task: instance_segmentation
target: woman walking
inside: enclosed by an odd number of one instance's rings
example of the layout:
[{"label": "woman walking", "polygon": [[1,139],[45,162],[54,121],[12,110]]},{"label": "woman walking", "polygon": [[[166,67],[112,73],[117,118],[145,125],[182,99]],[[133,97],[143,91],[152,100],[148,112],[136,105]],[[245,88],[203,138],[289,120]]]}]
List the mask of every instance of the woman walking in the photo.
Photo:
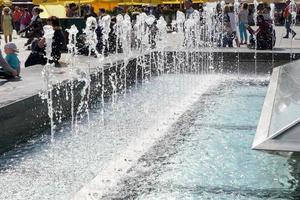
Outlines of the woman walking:
[{"label": "woman walking", "polygon": [[11,42],[12,40],[13,24],[11,13],[11,11],[9,7],[5,7],[3,10],[2,23],[2,28],[5,41],[5,43]]},{"label": "woman walking", "polygon": [[247,34],[248,18],[249,13],[248,8],[248,4],[246,3],[244,3],[242,7],[242,9],[239,13],[238,15],[239,23],[240,40],[242,42],[239,44],[243,45],[243,44],[247,45],[248,38]]}]

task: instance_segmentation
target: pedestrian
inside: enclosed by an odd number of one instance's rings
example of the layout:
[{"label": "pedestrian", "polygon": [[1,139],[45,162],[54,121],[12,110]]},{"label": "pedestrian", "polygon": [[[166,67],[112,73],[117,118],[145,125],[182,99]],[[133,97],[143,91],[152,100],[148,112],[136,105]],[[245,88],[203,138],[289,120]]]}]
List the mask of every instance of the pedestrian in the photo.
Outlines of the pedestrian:
[{"label": "pedestrian", "polygon": [[186,18],[189,18],[192,14],[194,11],[193,4],[192,0],[185,0],[184,2],[185,10],[186,8],[186,12],[185,15],[186,13]]},{"label": "pedestrian", "polygon": [[43,9],[40,8],[36,6],[32,10],[32,16],[30,24],[24,29],[19,32],[19,33],[28,32],[26,36],[28,39],[28,40],[25,44],[25,46],[29,45],[34,39],[35,38],[39,38],[43,36],[43,26],[42,21],[39,15],[42,11],[43,13]]},{"label": "pedestrian", "polygon": [[106,15],[107,15],[106,12],[107,11],[103,8],[100,8],[99,11],[99,17],[101,18]]},{"label": "pedestrian", "polygon": [[232,47],[233,47],[233,42],[234,36],[232,26],[231,28],[230,18],[228,14],[229,12],[230,11],[228,6],[225,6],[224,10],[223,21],[223,25],[222,32],[223,30],[222,37],[222,47],[227,47],[225,46]]},{"label": "pedestrian", "polygon": [[248,25],[250,26],[254,26],[255,25],[254,18],[254,14],[253,7],[251,10],[249,7],[248,12],[249,12],[248,15]]},{"label": "pedestrian", "polygon": [[98,16],[94,11],[94,7],[90,7],[89,10],[89,11],[84,17],[85,21],[88,17],[93,17],[97,18]]},{"label": "pedestrian", "polygon": [[78,10],[79,10],[78,6],[74,3],[70,3],[67,10],[66,15],[68,17],[79,17],[79,13]]},{"label": "pedestrian", "polygon": [[[28,9],[29,8],[24,8],[26,9],[23,9],[22,15],[20,21],[20,31],[22,32],[30,23],[32,17]],[[20,35],[23,36],[27,34],[25,32],[25,34],[23,33]]]},{"label": "pedestrian", "polygon": [[12,15],[14,26],[15,29],[18,33],[20,30],[20,21],[22,14],[23,14],[21,9],[17,6],[16,5]]},{"label": "pedestrian", "polygon": [[242,8],[239,13],[238,16],[239,24],[240,40],[241,41],[240,45],[244,45],[243,44],[247,45],[248,38],[247,34],[248,18],[249,13],[248,8],[248,4],[246,3],[245,2],[242,6]]},{"label": "pedestrian", "polygon": [[289,38],[289,34],[291,33],[292,34],[292,38],[294,38],[296,36],[296,32],[295,31],[291,29],[292,19],[293,21],[292,16],[292,12],[295,12],[293,7],[295,6],[291,5],[291,1],[290,0],[286,0],[286,6],[283,12],[283,16],[285,20],[286,35],[282,38]]},{"label": "pedestrian", "polygon": [[273,19],[271,17],[271,7],[270,6],[266,6],[263,11],[262,14],[263,17],[265,21],[267,21],[269,23],[273,24]]},{"label": "pedestrian", "polygon": [[237,26],[236,19],[234,11],[234,6],[230,6],[229,9],[229,12],[228,9],[228,8],[225,7],[225,11],[227,11],[228,12],[227,14],[229,18],[230,24],[232,30],[232,34],[233,36],[237,47],[240,47],[239,40],[237,34]]},{"label": "pedestrian", "polygon": [[13,41],[12,40],[13,24],[11,13],[11,11],[9,7],[5,7],[3,8],[2,23],[2,28],[5,41],[5,43]]}]

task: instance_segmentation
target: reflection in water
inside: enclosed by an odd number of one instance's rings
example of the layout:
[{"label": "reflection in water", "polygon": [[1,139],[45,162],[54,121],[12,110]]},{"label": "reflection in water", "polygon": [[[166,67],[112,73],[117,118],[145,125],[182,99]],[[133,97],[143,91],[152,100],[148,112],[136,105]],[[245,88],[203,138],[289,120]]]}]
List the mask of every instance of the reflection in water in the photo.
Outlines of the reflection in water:
[{"label": "reflection in water", "polygon": [[272,115],[270,130],[271,135],[288,125],[299,118],[300,114],[300,92],[299,94],[300,88],[300,71],[297,65],[287,65],[280,68],[277,91],[275,98],[274,111]]}]

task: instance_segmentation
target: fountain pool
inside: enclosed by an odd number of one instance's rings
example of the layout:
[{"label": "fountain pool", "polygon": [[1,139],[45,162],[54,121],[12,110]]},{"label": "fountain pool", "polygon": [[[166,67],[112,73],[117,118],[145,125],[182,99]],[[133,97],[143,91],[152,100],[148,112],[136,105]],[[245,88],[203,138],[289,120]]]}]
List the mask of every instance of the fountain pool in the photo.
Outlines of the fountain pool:
[{"label": "fountain pool", "polygon": [[[69,29],[70,39],[68,46],[69,63],[68,69],[63,72],[68,78],[60,81],[50,63],[45,66],[43,72],[45,87],[40,93],[44,100],[43,109],[48,108],[47,120],[44,112],[40,115],[30,110],[42,127],[51,126],[48,131],[38,133],[31,140],[0,155],[0,199],[53,199],[57,200],[74,199],[262,199],[270,198],[289,199],[299,199],[297,159],[264,154],[250,150],[252,141],[268,85],[268,75],[277,60],[282,61],[280,56],[273,57],[273,53],[260,53],[255,51],[255,61],[251,54],[219,48],[222,39],[224,20],[217,17],[216,4],[208,4],[201,16],[197,10],[188,18],[178,10],[176,19],[172,23],[173,28],[177,33],[168,34],[166,24],[163,18],[156,20],[154,16],[141,13],[132,21],[128,15],[118,15],[115,19],[107,16],[97,20],[92,17],[88,18],[84,31],[88,51],[85,59],[78,55],[77,43],[76,39],[78,31],[74,26]],[[53,29],[44,35],[48,37],[47,44],[52,44]],[[51,55],[51,46],[47,46],[47,56]],[[102,32],[102,36],[97,35],[97,26]],[[271,66],[267,57],[272,54]]]},{"label": "fountain pool", "polygon": [[[163,199],[217,198],[230,199],[263,199],[267,197],[293,197],[297,195],[296,191],[298,183],[293,166],[297,164],[294,160],[250,150],[251,144],[266,91],[266,85],[268,81],[266,77],[244,78],[222,75],[197,75],[185,74],[178,75],[170,74],[156,77],[142,87],[132,88],[126,96],[119,94],[117,102],[112,106],[111,102],[105,105],[105,121],[101,120],[101,109],[91,110],[89,122],[81,122],[76,133],[72,132],[67,121],[55,136],[55,141],[51,143],[51,137],[46,133],[15,149],[1,156],[0,184],[1,188],[0,199],[63,199],[78,198],[86,191],[94,191],[87,195],[87,199],[114,198]],[[93,185],[93,180],[102,179],[97,186]],[[101,191],[91,190],[91,185],[93,189],[99,187]]]}]

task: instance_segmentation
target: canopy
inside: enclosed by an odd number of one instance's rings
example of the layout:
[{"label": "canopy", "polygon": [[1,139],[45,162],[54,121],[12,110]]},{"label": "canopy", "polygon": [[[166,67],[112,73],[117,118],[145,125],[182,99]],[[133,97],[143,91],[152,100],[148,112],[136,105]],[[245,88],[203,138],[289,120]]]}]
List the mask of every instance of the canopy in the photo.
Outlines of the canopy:
[{"label": "canopy", "polygon": [[155,6],[162,3],[162,1],[160,0],[119,0],[118,3],[118,5],[143,5],[141,6],[146,5],[151,5]]},{"label": "canopy", "polygon": [[92,2],[92,6],[94,7],[95,12],[97,12],[100,8],[104,8],[106,10],[113,10],[116,6],[117,8],[118,4],[117,1],[111,0],[110,2],[109,0],[107,1],[104,0],[100,1],[96,0],[93,4]]},{"label": "canopy", "polygon": [[43,18],[47,18],[51,16],[55,16],[59,18],[65,18],[66,16],[66,11],[64,6],[59,4],[58,5],[50,4],[40,4],[42,5],[38,6],[44,10],[41,14],[40,12],[40,17]]},{"label": "canopy", "polygon": [[12,5],[12,1],[10,0],[0,0],[0,4],[4,6],[11,6]]},{"label": "canopy", "polygon": [[[183,4],[184,2],[184,0],[165,0],[161,2],[163,3],[161,4]],[[194,5],[196,3],[204,3],[208,1],[206,0],[193,0]]]},{"label": "canopy", "polygon": [[68,0],[64,1],[58,0],[32,0],[32,3],[36,5],[47,4],[53,4],[60,5],[58,4],[65,5],[71,3],[82,4],[86,4],[95,2],[95,0],[74,0],[76,1]]},{"label": "canopy", "polygon": [[43,11],[47,11],[42,13],[45,13],[42,15],[41,13],[41,16],[45,17],[49,15],[54,15],[60,17],[60,16],[65,17],[66,17],[65,13],[65,9],[64,6],[70,4],[70,3],[83,4],[91,4],[94,8],[95,12],[96,12],[100,9],[98,8],[103,8],[107,10],[111,10],[116,7],[117,7],[117,1],[115,0],[77,0],[73,1],[69,0],[64,1],[54,0],[33,0],[32,3],[36,5],[41,5],[39,6],[45,10]]}]

